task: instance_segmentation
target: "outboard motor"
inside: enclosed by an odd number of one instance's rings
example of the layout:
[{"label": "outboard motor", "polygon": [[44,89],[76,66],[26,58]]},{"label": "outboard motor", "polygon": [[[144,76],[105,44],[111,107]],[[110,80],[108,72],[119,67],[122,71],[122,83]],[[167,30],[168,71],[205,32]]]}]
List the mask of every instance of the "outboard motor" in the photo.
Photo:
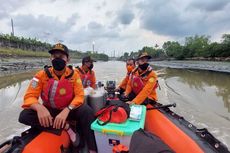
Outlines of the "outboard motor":
[{"label": "outboard motor", "polygon": [[106,86],[106,90],[108,93],[108,99],[114,99],[116,97],[115,90],[116,86],[116,82],[114,81],[107,81]]}]

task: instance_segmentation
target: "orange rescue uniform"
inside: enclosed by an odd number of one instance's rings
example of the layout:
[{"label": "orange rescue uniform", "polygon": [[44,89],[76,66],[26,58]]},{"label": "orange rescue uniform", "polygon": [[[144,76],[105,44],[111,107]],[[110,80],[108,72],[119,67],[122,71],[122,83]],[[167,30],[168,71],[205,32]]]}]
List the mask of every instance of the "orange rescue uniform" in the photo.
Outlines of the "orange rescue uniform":
[{"label": "orange rescue uniform", "polygon": [[131,74],[126,88],[125,95],[129,95],[132,91],[132,76],[135,75],[137,77],[141,77],[141,79],[143,83],[144,87],[143,88],[136,96],[132,101],[133,102],[136,104],[140,104],[143,103],[146,98],[148,98],[152,100],[157,101],[158,98],[157,97],[156,89],[157,83],[157,77],[156,73],[152,70],[151,71],[147,76],[142,77],[140,76],[148,71],[148,69],[140,74],[139,73],[137,69],[137,71],[133,71]]},{"label": "orange rescue uniform", "polygon": [[[21,106],[24,108],[29,108],[32,104],[39,103],[38,101],[39,97],[41,94],[46,88],[48,84],[49,78],[44,70],[42,70],[37,73],[36,74],[30,83],[29,87],[28,88],[24,97],[24,104]],[[73,99],[68,103],[71,105],[78,107],[84,102],[84,92],[82,84],[80,77],[78,73],[74,73],[72,77],[69,80],[69,82],[73,85],[74,95]],[[70,75],[73,70],[68,67],[66,67],[66,70],[60,79],[58,78],[54,72],[54,68],[53,70],[52,66],[49,70],[54,80],[62,80],[66,78],[65,77]]]},{"label": "orange rescue uniform", "polygon": [[87,72],[83,69],[82,65],[81,67],[76,67],[75,70],[80,76],[80,77],[82,81],[83,86],[85,89],[88,85],[89,82],[89,86],[95,89],[96,87],[96,81],[95,72],[92,70]]},{"label": "orange rescue uniform", "polygon": [[119,88],[121,88],[125,90],[129,80],[130,74],[131,73],[127,73],[126,77],[123,79],[119,86]]}]

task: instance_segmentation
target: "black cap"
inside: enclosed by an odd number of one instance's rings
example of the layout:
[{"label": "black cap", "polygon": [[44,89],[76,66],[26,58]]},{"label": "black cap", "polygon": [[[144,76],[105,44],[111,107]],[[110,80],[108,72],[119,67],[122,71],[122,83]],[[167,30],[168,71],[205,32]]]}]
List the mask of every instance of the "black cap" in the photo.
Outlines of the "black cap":
[{"label": "black cap", "polygon": [[85,56],[82,60],[82,64],[84,64],[86,62],[97,62],[94,60],[89,56]]},{"label": "black cap", "polygon": [[51,48],[53,49],[49,50],[49,53],[52,54],[54,54],[52,53],[59,51],[57,52],[61,52],[67,55],[67,58],[69,56],[69,52],[68,48],[64,45],[60,43],[56,44]]},{"label": "black cap", "polygon": [[152,57],[150,55],[149,56],[147,52],[141,52],[138,56],[137,60],[141,58],[147,57],[145,58],[151,59]]}]

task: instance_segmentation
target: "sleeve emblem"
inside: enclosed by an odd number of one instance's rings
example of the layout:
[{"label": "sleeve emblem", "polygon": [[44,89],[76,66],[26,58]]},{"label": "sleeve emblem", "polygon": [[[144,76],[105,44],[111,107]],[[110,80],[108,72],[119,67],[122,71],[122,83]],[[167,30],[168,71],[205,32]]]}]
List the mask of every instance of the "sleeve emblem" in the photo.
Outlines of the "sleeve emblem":
[{"label": "sleeve emblem", "polygon": [[81,79],[79,77],[76,82],[80,84],[81,84]]},{"label": "sleeve emblem", "polygon": [[32,88],[36,88],[38,85],[39,80],[38,79],[34,77],[31,82],[31,86]]},{"label": "sleeve emblem", "polygon": [[154,82],[154,78],[152,76],[149,80],[150,83],[153,83]]}]

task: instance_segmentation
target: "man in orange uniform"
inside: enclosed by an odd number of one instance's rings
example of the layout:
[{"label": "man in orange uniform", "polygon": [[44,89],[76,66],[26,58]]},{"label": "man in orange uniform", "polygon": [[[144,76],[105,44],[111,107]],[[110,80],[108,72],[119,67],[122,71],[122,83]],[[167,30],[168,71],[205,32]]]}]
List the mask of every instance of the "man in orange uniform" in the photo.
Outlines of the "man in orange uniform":
[{"label": "man in orange uniform", "polygon": [[138,65],[138,67],[134,70],[132,72],[130,76],[126,90],[124,95],[130,99],[131,100],[127,102],[130,104],[142,104],[146,105],[149,103],[155,103],[157,100],[157,96],[156,89],[158,85],[157,80],[157,76],[156,74],[149,65],[148,60],[151,59],[151,55],[150,57],[145,51],[144,53],[140,53],[137,59]]},{"label": "man in orange uniform", "polygon": [[75,69],[79,74],[82,81],[83,87],[85,88],[89,86],[95,89],[96,87],[96,81],[95,72],[92,70],[94,65],[93,66],[93,62],[96,62],[89,56],[87,56],[82,59],[82,66],[80,67],[76,67],[76,69]]},{"label": "man in orange uniform", "polygon": [[[90,127],[90,126],[94,119],[94,115],[92,109],[88,105],[84,104],[84,92],[80,77],[77,72],[76,74],[72,68],[73,67],[66,66],[69,61],[69,53],[68,49],[65,45],[58,43],[48,52],[52,55],[51,56],[52,67],[45,66],[44,70],[39,71],[33,78],[28,88],[24,97],[24,102],[22,106],[24,109],[20,114],[19,118],[19,122],[28,125],[42,129],[63,129],[65,126],[66,120],[73,120],[77,121],[78,129],[81,135],[85,137],[88,147],[91,152],[96,152],[96,144],[94,134]],[[41,105],[38,100],[40,95],[43,102]]]},{"label": "man in orange uniform", "polygon": [[123,92],[124,94],[124,92],[126,89],[127,84],[129,80],[130,75],[132,71],[135,67],[135,60],[133,59],[128,59],[126,62],[126,66],[127,72],[126,76],[122,81],[119,86],[115,89],[115,91],[119,91],[121,95]]}]

